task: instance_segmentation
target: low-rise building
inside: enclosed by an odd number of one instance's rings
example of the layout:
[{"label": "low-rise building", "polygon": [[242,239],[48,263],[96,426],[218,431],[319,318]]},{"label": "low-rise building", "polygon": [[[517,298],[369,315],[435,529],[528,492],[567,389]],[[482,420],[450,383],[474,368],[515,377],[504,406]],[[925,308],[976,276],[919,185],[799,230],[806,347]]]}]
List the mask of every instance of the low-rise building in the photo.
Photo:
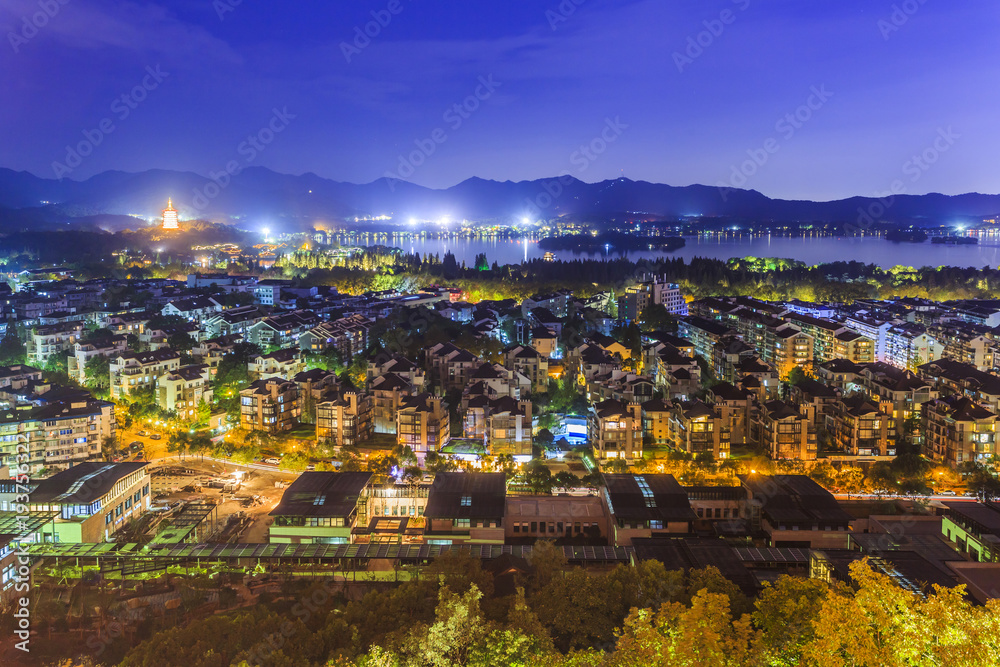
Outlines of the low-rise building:
[{"label": "low-rise building", "polygon": [[697,518],[690,505],[686,492],[672,475],[659,474],[632,475],[628,474],[602,474],[604,485],[601,495],[610,518],[612,541],[615,546],[630,546],[633,539],[642,538],[685,535],[691,532],[693,523]]},{"label": "low-rise building", "polygon": [[33,480],[27,484],[28,503],[23,502],[24,486],[12,480],[0,481],[0,512],[14,512],[17,506],[26,505],[28,512],[59,512],[52,523],[41,529],[54,532],[42,536],[43,541],[66,543],[94,543],[110,540],[116,531],[148,509],[150,501],[150,483],[145,462],[112,463],[96,462],[83,462],[45,479]]},{"label": "low-rise building", "polygon": [[532,401],[517,401],[509,397],[501,397],[491,402],[486,420],[486,445],[490,454],[494,456],[510,455],[519,461],[531,460],[532,452]]},{"label": "low-rise building", "polygon": [[770,546],[775,547],[824,548],[845,549],[850,546],[851,516],[841,508],[832,494],[805,475],[779,475],[771,476],[755,473],[739,477],[746,492],[746,505],[741,511],[742,516],[747,518],[753,531],[761,530],[769,536]]},{"label": "low-rise building", "polygon": [[341,544],[350,543],[364,497],[364,492],[372,476],[370,472],[304,472],[285,490],[279,503],[269,514],[273,519],[267,537],[270,543]]},{"label": "low-rise building", "polygon": [[531,392],[547,392],[549,377],[549,359],[533,348],[521,345],[516,345],[504,351],[504,366],[508,369],[515,371],[531,381]]},{"label": "low-rise building", "polygon": [[965,554],[974,562],[1000,562],[1000,504],[993,502],[982,503],[962,502],[945,502],[946,509],[942,521],[942,534],[960,553]]},{"label": "low-rise building", "polygon": [[446,473],[436,473],[430,489],[425,514],[426,524],[424,538],[427,544],[504,544],[506,480],[504,473]]},{"label": "low-rise building", "polygon": [[248,363],[248,370],[252,378],[256,378],[277,376],[290,380],[297,374],[305,370],[305,364],[298,350],[294,348],[286,348],[259,355],[251,359]]},{"label": "low-rise building", "polygon": [[559,545],[608,545],[611,537],[610,520],[601,498],[594,496],[575,497],[567,496],[508,496],[506,500],[505,521],[505,543],[510,544],[530,544],[540,540],[553,540]]}]

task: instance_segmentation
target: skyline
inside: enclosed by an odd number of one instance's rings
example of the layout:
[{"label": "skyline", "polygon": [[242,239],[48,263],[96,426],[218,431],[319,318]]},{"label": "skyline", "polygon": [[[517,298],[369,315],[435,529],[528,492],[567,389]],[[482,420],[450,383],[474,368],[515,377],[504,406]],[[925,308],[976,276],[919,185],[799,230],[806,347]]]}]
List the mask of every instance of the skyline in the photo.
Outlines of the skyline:
[{"label": "skyline", "polygon": [[[25,21],[39,11],[38,2],[0,1],[0,23],[9,44],[0,50],[0,80],[21,102],[0,109],[0,122],[19,131],[0,148],[0,166],[79,181],[109,169],[132,172],[155,168],[217,173],[232,159],[293,175],[311,172],[333,180],[364,184],[391,174],[439,190],[473,177],[517,182],[567,173],[589,184],[619,177],[673,185],[734,185],[778,198],[824,201],[883,193],[901,179],[908,194],[998,192],[987,169],[998,145],[988,117],[998,95],[982,85],[998,66],[974,59],[996,28],[996,11],[917,2],[862,7],[862,2],[839,3],[836,7],[760,6],[750,0],[667,7],[650,2],[534,2],[519,6],[417,6],[402,0],[337,9],[312,2],[280,12],[243,3],[184,3],[167,9],[154,3],[59,5],[29,39]],[[66,174],[55,168],[80,141],[90,141],[92,151]],[[943,152],[935,143],[944,135],[955,138]],[[375,37],[354,39],[367,27]]]}]

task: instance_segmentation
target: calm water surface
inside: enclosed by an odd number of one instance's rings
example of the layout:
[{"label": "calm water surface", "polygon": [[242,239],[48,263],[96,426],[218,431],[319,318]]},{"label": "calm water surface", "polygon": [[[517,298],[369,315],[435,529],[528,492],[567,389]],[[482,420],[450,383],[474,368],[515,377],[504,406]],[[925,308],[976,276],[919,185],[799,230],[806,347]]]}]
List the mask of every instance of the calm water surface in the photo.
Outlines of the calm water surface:
[{"label": "calm water surface", "polygon": [[[675,252],[652,251],[617,252],[612,248],[609,252],[589,253],[557,252],[556,257],[561,260],[616,258],[624,256],[634,259],[643,258],[680,257],[688,260],[697,256],[727,260],[734,257],[773,257],[795,259],[809,264],[855,260],[888,268],[898,265],[919,267],[944,265],[977,268],[1000,265],[1000,240],[995,236],[982,238],[979,245],[937,245],[927,242],[919,244],[890,242],[878,237],[796,237],[732,235],[717,236],[687,237],[686,247]],[[450,250],[459,261],[472,266],[478,253],[485,253],[490,263],[518,263],[526,259],[541,258],[544,254],[535,240],[490,239],[401,238],[392,243],[409,252],[443,255]]]}]

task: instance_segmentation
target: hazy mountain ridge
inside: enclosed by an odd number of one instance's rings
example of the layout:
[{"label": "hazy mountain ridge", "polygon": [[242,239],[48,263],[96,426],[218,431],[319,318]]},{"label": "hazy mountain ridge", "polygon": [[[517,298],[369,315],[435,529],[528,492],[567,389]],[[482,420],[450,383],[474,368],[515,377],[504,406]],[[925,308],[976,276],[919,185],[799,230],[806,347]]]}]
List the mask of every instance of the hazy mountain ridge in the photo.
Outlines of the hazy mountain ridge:
[{"label": "hazy mountain ridge", "polygon": [[587,183],[568,176],[530,181],[494,181],[473,177],[447,189],[432,189],[402,181],[381,178],[363,185],[328,180],[309,172],[298,176],[277,173],[263,167],[250,167],[217,184],[195,173],[156,169],[135,173],[108,170],[83,181],[44,179],[25,172],[0,168],[0,221],[5,229],[34,221],[43,226],[74,224],[119,228],[129,220],[104,216],[158,216],[170,196],[183,218],[199,218],[220,221],[244,218],[292,218],[334,222],[348,217],[387,214],[401,221],[411,217],[422,219],[515,219],[569,215],[582,218],[617,217],[628,214],[667,218],[698,216],[782,222],[858,222],[862,211],[884,211],[880,218],[893,222],[938,224],[959,221],[973,221],[1000,211],[1000,196],[972,193],[957,195],[901,195],[892,200],[861,197],[825,202],[772,199],[754,190],[723,189],[702,185],[676,186],[624,179]]}]

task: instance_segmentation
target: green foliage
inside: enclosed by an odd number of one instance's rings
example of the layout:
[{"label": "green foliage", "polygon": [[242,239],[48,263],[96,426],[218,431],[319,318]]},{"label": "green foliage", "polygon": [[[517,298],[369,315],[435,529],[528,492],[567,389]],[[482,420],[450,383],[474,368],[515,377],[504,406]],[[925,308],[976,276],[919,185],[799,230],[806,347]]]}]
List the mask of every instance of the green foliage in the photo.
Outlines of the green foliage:
[{"label": "green foliage", "polygon": [[22,364],[26,362],[26,348],[19,338],[15,324],[11,320],[7,325],[6,333],[0,341],[0,364],[4,366]]},{"label": "green foliage", "polygon": [[110,361],[105,355],[96,355],[87,360],[85,367],[85,385],[89,388],[95,390],[107,390],[110,386]]}]

